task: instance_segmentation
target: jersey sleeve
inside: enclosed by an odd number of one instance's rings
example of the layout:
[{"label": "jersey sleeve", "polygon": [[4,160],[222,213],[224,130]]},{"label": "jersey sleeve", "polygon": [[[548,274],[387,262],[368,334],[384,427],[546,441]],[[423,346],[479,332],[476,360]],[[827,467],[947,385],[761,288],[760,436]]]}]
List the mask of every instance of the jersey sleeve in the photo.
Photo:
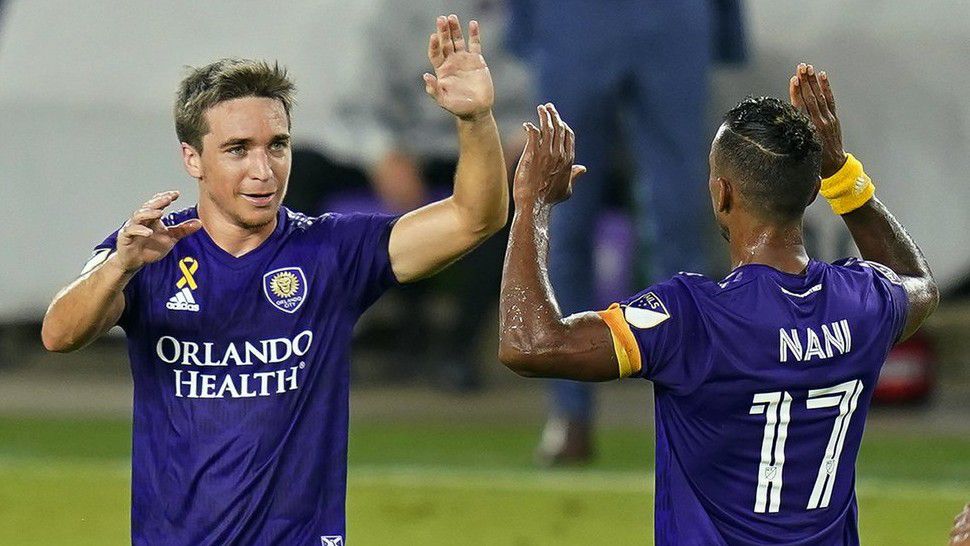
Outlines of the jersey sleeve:
[{"label": "jersey sleeve", "polygon": [[899,339],[905,326],[908,315],[908,296],[903,285],[902,279],[888,267],[878,262],[863,260],[855,258],[848,258],[834,263],[837,265],[863,272],[870,276],[869,282],[872,289],[872,293],[877,300],[875,308],[882,314],[881,323],[887,325],[887,330],[890,334],[890,344],[894,344]]},{"label": "jersey sleeve", "polygon": [[676,277],[670,281],[653,286],[623,301],[614,304],[599,314],[610,328],[620,368],[620,376],[645,378],[659,385],[676,389],[686,389],[699,383],[709,366],[708,357],[704,351],[707,335],[696,304],[688,286]]},{"label": "jersey sleeve", "polygon": [[340,272],[352,300],[361,311],[370,306],[383,292],[397,283],[390,264],[389,248],[389,239],[391,230],[398,217],[394,215],[353,213],[349,214],[336,215],[335,228],[337,239]]},{"label": "jersey sleeve", "polygon": [[[112,255],[116,251],[119,228],[106,237],[103,241],[95,246],[90,257],[81,271],[81,275],[85,275],[99,266]],[[123,295],[125,299],[125,305],[124,310],[117,324],[127,331],[130,328],[135,315],[134,310],[137,304],[137,289],[141,276],[140,270],[128,283],[123,290]]]}]

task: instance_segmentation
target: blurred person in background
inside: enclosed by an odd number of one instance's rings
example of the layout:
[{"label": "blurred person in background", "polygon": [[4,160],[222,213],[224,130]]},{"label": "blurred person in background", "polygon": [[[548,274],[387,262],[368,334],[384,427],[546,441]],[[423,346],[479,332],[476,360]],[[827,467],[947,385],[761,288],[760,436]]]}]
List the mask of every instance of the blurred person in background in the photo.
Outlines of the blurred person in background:
[{"label": "blurred person in background", "polygon": [[[374,11],[370,36],[376,64],[366,87],[346,109],[346,114],[360,117],[356,124],[369,134],[363,140],[369,144],[361,149],[372,186],[387,211],[400,214],[417,208],[450,192],[456,167],[453,120],[445,119],[415,85],[428,63],[417,48],[427,41],[426,23],[428,16],[445,10],[459,14],[474,13],[485,28],[504,29],[506,13],[503,0],[419,0],[404,2],[381,0]],[[482,367],[476,342],[497,300],[506,237],[503,232],[487,241],[440,276],[408,286],[400,292],[405,298],[409,319],[398,325],[399,355],[407,355],[415,372],[432,372],[438,386],[449,390],[466,391],[480,388]],[[530,81],[521,62],[505,49],[500,33],[493,33],[487,44],[489,69],[496,83],[494,112],[506,150],[513,150],[506,157],[516,157],[523,141],[522,120],[528,118],[532,109]],[[433,316],[443,294],[453,304],[446,320]]]},{"label": "blurred person in background", "polygon": [[354,322],[388,287],[427,277],[445,268],[505,225],[508,209],[506,166],[492,110],[494,88],[481,51],[477,22],[471,21],[467,42],[456,16],[437,18],[435,31],[424,43],[435,74],[424,73],[424,89],[457,125],[460,154],[452,195],[401,216],[377,214],[327,214],[312,218],[281,207],[291,168],[290,133],[294,86],[280,66],[257,61],[225,59],[191,71],[179,86],[174,112],[184,168],[199,184],[198,204],[169,214],[164,212],[180,195],[173,191],[156,194],[98,246],[79,278],[57,293],[44,318],[41,337],[47,350],[67,353],[84,347],[117,324],[126,331],[134,386],[131,529],[132,544],[340,544],[344,541],[349,395],[349,351]]},{"label": "blurred person in background", "polygon": [[321,147],[305,142],[295,142],[292,151],[293,163],[290,179],[291,189],[287,192],[284,203],[289,209],[313,215],[332,210],[329,206],[335,201],[346,195],[358,195],[369,191],[369,181],[363,169],[351,159],[349,161]]},{"label": "blurred person in background", "polygon": [[[588,179],[571,199],[562,205],[551,223],[550,275],[564,313],[572,313],[606,303],[594,301],[593,232],[605,205],[609,164],[621,147],[632,162],[633,206],[640,251],[634,261],[645,281],[659,280],[682,270],[704,272],[708,267],[704,174],[707,133],[705,127],[709,73],[714,61],[741,63],[745,55],[739,0],[665,0],[661,1],[617,0],[590,2],[583,0],[511,0],[511,31],[522,39],[509,43],[520,56],[531,61],[536,73],[539,102],[552,101],[583,137],[577,145],[577,158],[589,168]],[[585,463],[593,456],[594,395],[590,385],[558,379],[550,385],[551,403],[550,414],[535,456],[540,464]]]}]

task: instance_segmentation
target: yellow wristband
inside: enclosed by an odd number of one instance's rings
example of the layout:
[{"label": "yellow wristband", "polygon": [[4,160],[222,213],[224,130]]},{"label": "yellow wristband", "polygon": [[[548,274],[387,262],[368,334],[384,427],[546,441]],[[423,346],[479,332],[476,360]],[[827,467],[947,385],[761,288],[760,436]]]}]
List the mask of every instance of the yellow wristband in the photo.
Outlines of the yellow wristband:
[{"label": "yellow wristband", "polygon": [[838,172],[831,176],[822,180],[820,192],[826,199],[834,212],[839,215],[848,213],[860,207],[870,200],[874,196],[875,187],[868,175],[864,171],[861,162],[852,155],[847,153],[847,158],[845,163]]}]

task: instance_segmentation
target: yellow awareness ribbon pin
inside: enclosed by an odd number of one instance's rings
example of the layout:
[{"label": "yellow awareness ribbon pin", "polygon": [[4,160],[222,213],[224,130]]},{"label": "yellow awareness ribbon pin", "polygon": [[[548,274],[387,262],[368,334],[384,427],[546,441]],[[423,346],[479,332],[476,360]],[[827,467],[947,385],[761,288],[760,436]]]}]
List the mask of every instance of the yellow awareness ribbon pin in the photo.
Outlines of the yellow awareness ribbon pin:
[{"label": "yellow awareness ribbon pin", "polygon": [[193,290],[197,289],[197,284],[193,275],[198,269],[199,264],[193,257],[187,257],[180,260],[178,265],[183,275],[177,282],[177,288],[182,288],[187,285]]}]

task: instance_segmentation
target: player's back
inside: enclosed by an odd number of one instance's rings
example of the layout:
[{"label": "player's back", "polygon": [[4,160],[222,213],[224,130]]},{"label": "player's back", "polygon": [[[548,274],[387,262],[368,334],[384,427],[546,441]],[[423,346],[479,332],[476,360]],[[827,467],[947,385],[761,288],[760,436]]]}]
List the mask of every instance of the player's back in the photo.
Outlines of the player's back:
[{"label": "player's back", "polygon": [[790,275],[763,265],[744,265],[719,284],[697,275],[681,274],[624,303],[624,314],[640,346],[643,364],[641,374],[656,384],[657,457],[656,532],[659,544],[858,544],[853,470],[862,436],[865,418],[880,368],[905,321],[905,296],[894,275],[877,265],[849,259],[834,265],[812,260],[804,275]]}]

